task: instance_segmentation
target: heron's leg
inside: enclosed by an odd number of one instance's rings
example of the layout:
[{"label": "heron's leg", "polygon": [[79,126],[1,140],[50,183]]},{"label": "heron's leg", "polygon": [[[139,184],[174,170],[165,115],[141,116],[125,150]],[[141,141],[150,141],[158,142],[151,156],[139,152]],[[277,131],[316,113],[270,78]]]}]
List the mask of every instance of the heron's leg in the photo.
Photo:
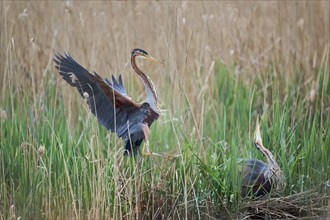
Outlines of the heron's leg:
[{"label": "heron's leg", "polygon": [[149,145],[149,141],[147,140],[146,139],[144,145],[143,143],[142,154],[144,156],[152,156],[153,154],[154,153],[150,150]]},{"label": "heron's leg", "polygon": [[152,152],[149,146],[149,136],[150,132],[149,128],[145,123],[144,126],[142,128],[144,135],[145,139],[145,143],[143,144],[142,153],[143,156],[158,156],[163,157],[163,155],[159,153]]},{"label": "heron's leg", "polygon": [[145,139],[145,143],[144,141],[142,151],[142,156],[151,156],[152,154],[152,152],[149,147],[149,136],[150,132],[149,127],[145,124],[143,124],[142,128],[144,135]]},{"label": "heron's leg", "polygon": [[145,143],[143,144],[142,153],[143,156],[158,156],[163,158],[166,160],[171,160],[176,158],[180,156],[181,155],[178,150],[172,151],[173,152],[164,153],[160,153],[152,152],[149,146],[149,140],[148,140],[150,132],[149,127],[146,125],[142,128],[144,133],[145,139]]},{"label": "heron's leg", "polygon": [[145,156],[158,156],[164,158],[166,160],[172,160],[180,156],[181,155],[179,150],[177,149],[174,150],[170,152],[164,153],[159,153],[151,151],[151,149],[149,147],[149,142],[147,139],[145,143],[143,146],[142,151],[142,155]]},{"label": "heron's leg", "polygon": [[149,141],[147,140],[146,140],[144,145],[143,143],[142,154],[144,156],[157,156],[162,157],[166,159],[166,155],[161,153],[157,153],[152,151],[151,150],[149,146]]}]

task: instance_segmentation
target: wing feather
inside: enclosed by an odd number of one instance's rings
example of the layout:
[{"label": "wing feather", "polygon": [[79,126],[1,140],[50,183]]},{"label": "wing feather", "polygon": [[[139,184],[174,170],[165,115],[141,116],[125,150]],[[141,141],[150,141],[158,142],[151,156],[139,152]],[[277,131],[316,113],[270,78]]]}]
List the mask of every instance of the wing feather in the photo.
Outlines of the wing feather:
[{"label": "wing feather", "polygon": [[125,89],[124,84],[123,84],[121,75],[119,75],[119,77],[118,82],[114,76],[113,74],[112,77],[112,83],[108,78],[104,78],[104,81],[110,86],[120,93],[124,96],[125,96],[130,99],[131,99],[127,94],[126,90]]},{"label": "wing feather", "polygon": [[145,118],[144,113],[140,111],[141,106],[133,101],[128,97],[123,84],[121,76],[119,76],[118,82],[113,76],[113,84],[108,79],[104,79],[96,73],[92,74],[73,59],[70,54],[66,53],[63,55],[59,54],[55,54],[54,61],[59,72],[62,77],[67,83],[76,88],[81,96],[86,99],[90,109],[102,125],[104,125],[107,129],[117,133],[117,135],[121,137],[127,134],[128,127],[133,123],[143,122]]}]

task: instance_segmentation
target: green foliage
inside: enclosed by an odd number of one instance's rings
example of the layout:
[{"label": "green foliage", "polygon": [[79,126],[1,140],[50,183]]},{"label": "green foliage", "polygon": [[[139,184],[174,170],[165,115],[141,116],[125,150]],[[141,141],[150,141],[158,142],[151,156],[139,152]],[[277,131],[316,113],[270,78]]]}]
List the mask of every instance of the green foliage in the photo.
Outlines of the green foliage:
[{"label": "green foliage", "polygon": [[183,156],[171,162],[155,158],[145,158],[123,157],[122,152],[122,141],[113,134],[109,134],[95,119],[72,88],[61,92],[65,86],[55,84],[51,72],[46,73],[42,91],[36,95],[31,91],[23,90],[18,86],[8,88],[0,106],[7,112],[7,119],[1,120],[0,163],[0,218],[18,217],[29,218],[63,217],[116,218],[165,215],[176,216],[183,214],[188,217],[200,216],[206,209],[204,204],[213,203],[216,208],[212,215],[223,216],[238,211],[240,202],[240,179],[238,173],[237,158],[257,158],[264,161],[263,155],[253,147],[252,140],[256,118],[260,115],[264,145],[272,151],[286,176],[286,188],[281,192],[282,196],[315,188],[321,192],[329,192],[330,166],[330,130],[329,93],[330,89],[329,72],[321,70],[315,80],[319,85],[312,98],[310,94],[312,86],[302,83],[303,79],[297,73],[297,79],[289,82],[271,72],[258,78],[254,83],[248,83],[219,63],[215,69],[213,79],[208,89],[211,95],[197,101],[196,106],[204,105],[205,110],[203,114],[196,113],[190,107],[188,97],[184,101],[185,109],[174,113],[173,117],[166,114],[151,127],[151,148],[156,151],[168,151],[179,146]]}]

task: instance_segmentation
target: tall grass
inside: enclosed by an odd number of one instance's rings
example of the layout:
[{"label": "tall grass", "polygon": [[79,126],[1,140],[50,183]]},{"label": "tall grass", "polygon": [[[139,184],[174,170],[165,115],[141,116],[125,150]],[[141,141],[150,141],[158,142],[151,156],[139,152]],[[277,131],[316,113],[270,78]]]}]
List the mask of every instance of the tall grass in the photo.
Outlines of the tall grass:
[{"label": "tall grass", "polygon": [[[243,213],[237,162],[238,157],[265,159],[253,146],[252,141],[256,118],[260,114],[264,144],[272,151],[286,176],[286,185],[277,196],[282,197],[310,190],[314,190],[329,197],[330,162],[330,132],[329,21],[329,2],[303,3],[286,2],[274,3],[191,3],[187,2],[91,3],[50,2],[40,3],[29,2],[24,4],[1,2],[1,50],[0,62],[1,100],[0,159],[0,217],[4,219],[11,218],[112,218],[116,219],[147,218],[175,218],[236,217]],[[141,63],[155,83],[162,100],[163,116],[151,126],[151,148],[155,151],[169,151],[178,147],[183,155],[172,162],[154,158],[123,157],[123,141],[109,133],[99,124],[77,92],[62,81],[53,67],[52,56],[54,51],[68,50],[81,64],[105,76],[122,73],[127,90],[134,100],[142,100],[144,95],[142,85],[129,66],[129,51],[136,47],[142,47],[155,57],[164,58],[167,64],[163,67]],[[308,197],[304,204],[310,205]]]}]

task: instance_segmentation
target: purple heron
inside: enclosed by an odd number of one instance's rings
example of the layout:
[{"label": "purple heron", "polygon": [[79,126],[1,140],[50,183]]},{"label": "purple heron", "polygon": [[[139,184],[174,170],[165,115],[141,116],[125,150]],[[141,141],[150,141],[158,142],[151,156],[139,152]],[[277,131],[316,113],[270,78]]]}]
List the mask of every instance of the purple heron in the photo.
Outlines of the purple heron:
[{"label": "purple heron", "polygon": [[[172,158],[163,154],[150,151],[148,139],[150,132],[150,127],[153,122],[158,119],[161,111],[158,105],[158,96],[153,83],[146,73],[139,68],[136,61],[137,58],[143,58],[158,63],[163,64],[163,62],[152,57],[144,50],[136,48],[131,53],[131,65],[144,84],[147,96],[145,101],[141,104],[134,102],[127,94],[120,74],[118,80],[112,75],[112,83],[108,78],[103,78],[95,72],[92,74],[73,59],[70,54],[66,53],[62,55],[59,53],[55,54],[54,60],[56,65],[55,66],[64,80],[70,85],[76,88],[81,96],[86,100],[91,111],[102,125],[112,132],[115,132],[118,136],[124,140],[124,146],[125,154],[133,152],[138,155],[140,145],[145,140],[142,151],[142,156],[148,156],[152,155]],[[175,158],[177,155],[173,155]]]},{"label": "purple heron", "polygon": [[267,158],[267,164],[261,161],[256,159],[244,159],[243,162],[244,167],[240,170],[240,174],[243,176],[241,190],[241,196],[243,197],[250,196],[257,197],[265,195],[269,193],[272,189],[278,190],[282,183],[283,183],[284,177],[283,173],[275,159],[272,153],[263,145],[258,120],[257,123],[254,138],[254,146]]}]

